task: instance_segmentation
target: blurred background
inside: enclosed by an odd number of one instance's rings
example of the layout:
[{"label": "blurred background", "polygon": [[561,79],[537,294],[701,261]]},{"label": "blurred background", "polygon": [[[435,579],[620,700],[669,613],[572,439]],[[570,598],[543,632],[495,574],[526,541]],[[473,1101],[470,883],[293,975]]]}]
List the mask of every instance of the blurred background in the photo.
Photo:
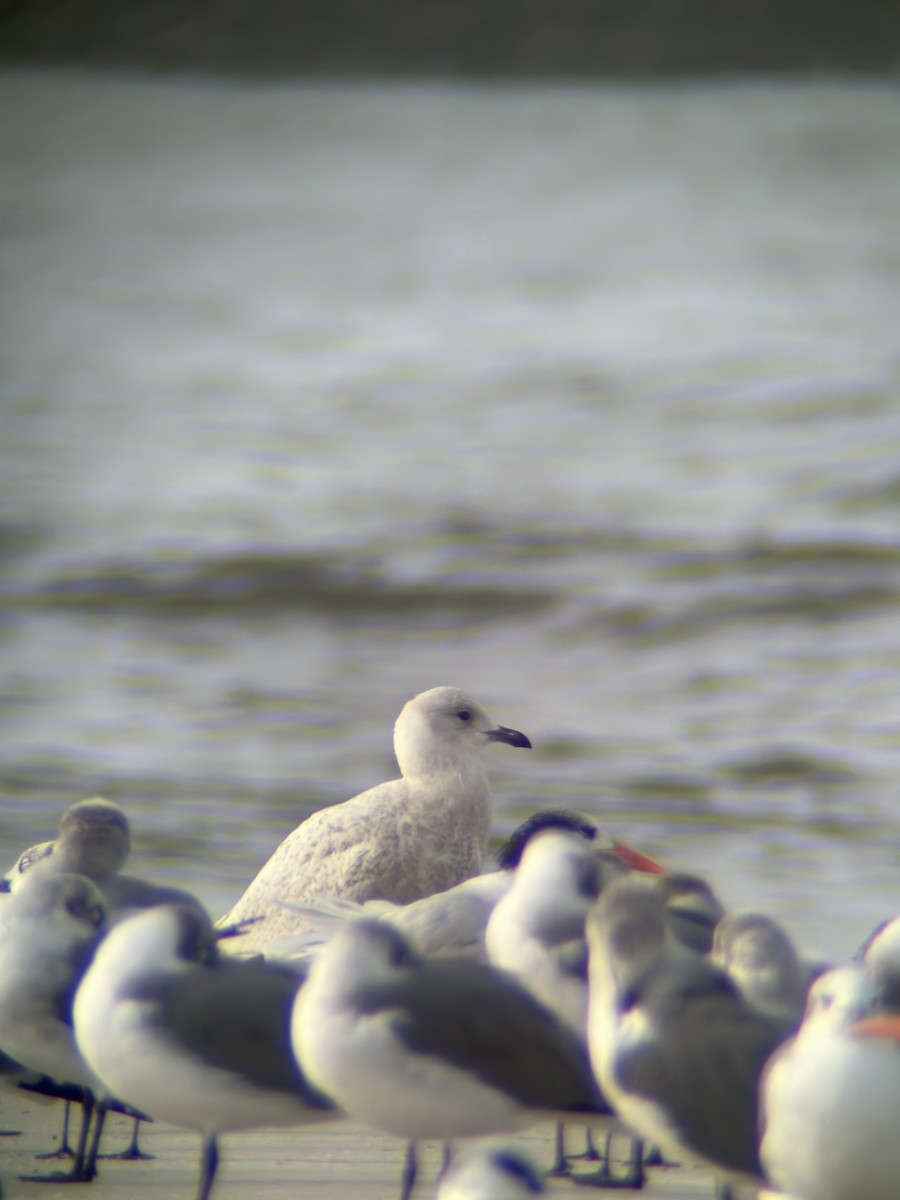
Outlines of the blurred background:
[{"label": "blurred background", "polygon": [[900,120],[900,10],[892,3],[713,3],[186,3],[0,3],[0,413],[0,667],[3,672],[0,847],[10,865],[23,847],[50,836],[68,803],[98,792],[122,802],[134,826],[134,870],[195,889],[216,916],[235,899],[287,831],[311,811],[394,775],[391,725],[409,695],[444,682],[469,688],[499,722],[526,730],[535,744],[529,756],[490,750],[498,834],[547,804],[580,808],[649,854],[708,876],[726,901],[779,915],[810,951],[848,955],[877,920],[900,912]]}]

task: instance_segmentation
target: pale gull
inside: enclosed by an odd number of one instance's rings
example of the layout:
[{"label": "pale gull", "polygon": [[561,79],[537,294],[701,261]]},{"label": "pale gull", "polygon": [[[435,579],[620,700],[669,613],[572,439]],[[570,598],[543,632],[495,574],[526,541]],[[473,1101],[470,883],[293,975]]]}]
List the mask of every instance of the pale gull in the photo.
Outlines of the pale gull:
[{"label": "pale gull", "polygon": [[589,843],[604,879],[632,869],[663,875],[664,869],[652,859],[606,836],[591,819],[561,807],[536,811],[515,829],[495,854],[499,869],[484,872],[448,889],[403,905],[384,900],[370,900],[362,904],[342,898],[318,897],[295,908],[311,924],[308,931],[279,938],[266,945],[266,956],[287,960],[308,960],[344,921],[361,917],[381,920],[400,930],[421,954],[461,955],[486,961],[485,930],[495,906],[513,886],[514,873],[530,841],[546,829],[566,830]]},{"label": "pale gull", "polygon": [[513,885],[515,871],[531,840],[547,829],[566,830],[588,843],[602,873],[624,872],[628,867],[659,874],[664,870],[651,859],[607,837],[588,817],[562,808],[537,811],[520,824],[498,850],[496,859],[499,869],[484,872],[445,890],[402,905],[379,899],[360,903],[342,898],[318,897],[295,909],[310,922],[310,931],[280,938],[267,945],[266,954],[280,959],[307,958],[346,920],[360,917],[379,919],[398,928],[421,954],[457,954],[485,960],[485,930],[495,906]]},{"label": "pale gull", "polygon": [[73,1012],[76,1039],[84,1059],[111,1092],[158,1119],[198,1131],[202,1137],[199,1199],[205,1200],[211,1189],[218,1161],[218,1134],[267,1126],[304,1124],[336,1115],[332,1103],[308,1084],[295,1063],[290,1040],[290,1016],[301,977],[258,960],[238,962],[218,958],[216,936],[207,917],[193,907],[176,905],[151,908],[119,924],[102,943],[76,994]]},{"label": "pale gull", "polygon": [[361,902],[376,898],[405,903],[451,887],[483,870],[491,817],[491,793],[481,751],[492,742],[527,748],[531,745],[525,734],[496,724],[470,695],[454,687],[438,687],[415,696],[403,708],[394,727],[394,747],[402,778],[378,785],[341,804],[316,811],[283,841],[232,909],[220,920],[219,925],[256,921],[241,940],[240,950],[264,946],[277,937],[306,928],[304,917],[281,902],[301,903],[318,896],[337,896]]}]

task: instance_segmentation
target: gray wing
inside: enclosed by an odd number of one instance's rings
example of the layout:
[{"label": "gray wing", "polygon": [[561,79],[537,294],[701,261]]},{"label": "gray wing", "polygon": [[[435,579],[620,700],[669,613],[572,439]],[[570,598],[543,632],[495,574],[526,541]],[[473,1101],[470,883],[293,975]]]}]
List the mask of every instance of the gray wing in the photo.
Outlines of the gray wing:
[{"label": "gray wing", "polygon": [[200,909],[205,915],[205,910],[198,899],[186,891],[166,885],[158,885],[133,876],[118,874],[103,881],[100,886],[111,911],[115,913],[130,909],[143,909],[166,904],[182,904],[195,909]]},{"label": "gray wing", "polygon": [[533,935],[548,947],[553,948],[569,942],[585,939],[585,919],[584,912],[571,911],[547,911],[537,915],[533,922]]},{"label": "gray wing", "polygon": [[659,1101],[684,1144],[700,1155],[733,1170],[759,1175],[757,1098],[760,1075],[769,1056],[786,1036],[785,1025],[751,1009],[723,974],[710,968],[710,973],[703,972],[689,992],[666,988],[666,994],[653,996],[652,988],[644,1000],[660,1033],[657,1039],[639,1042],[617,1057],[615,1068],[616,1079],[625,1090]]},{"label": "gray wing", "polygon": [[182,1049],[186,1049],[212,1067],[231,1071],[258,1086],[300,1097],[312,1107],[331,1108],[331,1102],[309,1084],[297,1066],[291,1045],[290,1026],[293,1003],[301,981],[294,971],[284,971],[263,962],[252,961],[247,963],[223,962],[211,969],[200,969],[173,976],[148,978],[130,997],[151,1003],[149,1021]]},{"label": "gray wing", "polygon": [[696,953],[702,955],[709,954],[712,948],[715,928],[715,921],[705,914],[688,910],[680,910],[669,908],[666,912],[666,920],[676,940]]},{"label": "gray wing", "polygon": [[587,983],[589,972],[589,952],[587,943],[582,936],[559,946],[554,957],[561,975]]},{"label": "gray wing", "polygon": [[397,1037],[412,1051],[440,1058],[477,1076],[486,1084],[502,1089],[526,1107],[581,1111],[609,1111],[592,1074],[585,1047],[562,1023],[507,974],[463,960],[433,960],[406,973],[401,983],[382,985],[369,996],[369,1010],[397,1010],[391,1025]]},{"label": "gray wing", "polygon": [[72,1012],[75,994],[82,979],[92,961],[104,934],[99,934],[94,938],[68,944],[46,972],[48,987],[47,994],[53,1014],[66,1025],[73,1026]]}]

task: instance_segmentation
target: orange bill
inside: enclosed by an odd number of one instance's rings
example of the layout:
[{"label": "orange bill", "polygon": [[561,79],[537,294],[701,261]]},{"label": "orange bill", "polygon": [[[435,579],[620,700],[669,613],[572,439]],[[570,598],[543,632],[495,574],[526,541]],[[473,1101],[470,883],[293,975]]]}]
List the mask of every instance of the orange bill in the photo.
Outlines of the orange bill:
[{"label": "orange bill", "polygon": [[653,859],[621,843],[612,842],[612,851],[620,860],[632,870],[659,876],[667,874],[667,869]]},{"label": "orange bill", "polygon": [[850,1027],[852,1033],[864,1036],[885,1039],[900,1042],[900,1015],[885,1015],[867,1018],[854,1024]]}]

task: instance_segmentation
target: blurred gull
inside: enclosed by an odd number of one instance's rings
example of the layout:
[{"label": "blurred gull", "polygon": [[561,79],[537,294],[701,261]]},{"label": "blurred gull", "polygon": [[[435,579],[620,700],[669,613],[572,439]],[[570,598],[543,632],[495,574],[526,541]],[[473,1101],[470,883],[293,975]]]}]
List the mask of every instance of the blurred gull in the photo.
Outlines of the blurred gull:
[{"label": "blurred gull", "polygon": [[900,1107],[900,1015],[875,1009],[877,985],[859,966],[826,971],[811,987],[806,1015],[797,1035],[774,1055],[767,1066],[761,1089],[762,1125],[761,1158],[769,1180],[794,1200],[896,1200],[900,1178],[900,1139],[896,1136]]},{"label": "blurred gull", "polygon": [[454,687],[438,687],[415,696],[403,708],[394,728],[394,748],[402,777],[370,789],[348,801],[315,812],[283,841],[232,909],[218,923],[224,925],[251,920],[256,922],[242,939],[239,949],[264,946],[275,938],[307,927],[302,915],[281,902],[300,903],[319,896],[336,896],[362,902],[378,897],[402,904],[450,887],[480,872],[486,859],[492,796],[480,752],[493,741],[527,749],[531,744],[524,734],[496,724],[470,695]]},{"label": "blurred gull", "polygon": [[660,888],[666,906],[668,927],[677,941],[700,954],[708,954],[713,946],[714,932],[718,923],[725,914],[725,909],[707,881],[693,874],[674,872],[665,875],[660,882]]},{"label": "blurred gull", "polygon": [[810,979],[810,970],[804,967],[787,933],[775,920],[760,912],[736,911],[723,917],[716,928],[711,956],[713,962],[725,969],[747,1000],[758,1010],[783,1019],[793,1026],[799,1026],[803,1016]]},{"label": "blurred gull", "polygon": [[[524,848],[511,887],[495,906],[485,930],[485,945],[488,959],[494,966],[512,972],[535,997],[558,1016],[581,1042],[586,1044],[588,951],[585,936],[585,919],[602,886],[601,864],[588,843],[575,833],[549,828],[533,836]],[[553,1174],[569,1174],[564,1142],[564,1124],[557,1125]],[[620,871],[628,870],[619,862]]]},{"label": "blurred gull", "polygon": [[597,1079],[622,1119],[636,1132],[656,1144],[675,1161],[705,1160],[718,1173],[759,1183],[761,1172],[757,1149],[757,1095],[759,1078],[767,1058],[789,1033],[789,1025],[752,1008],[722,970],[676,941],[668,926],[665,905],[659,886],[633,875],[605,889],[587,922],[590,956],[589,1045]]},{"label": "blurred gull", "polygon": [[0,909],[0,1049],[21,1064],[58,1082],[87,1089],[82,1130],[70,1180],[92,1179],[99,1128],[89,1156],[87,1152],[87,1136],[97,1081],[77,1049],[71,1023],[71,1007],[74,990],[106,928],[106,908],[100,891],[85,877],[63,872],[50,874],[34,869]]},{"label": "blurred gull", "polygon": [[490,1148],[475,1148],[460,1156],[442,1175],[435,1194],[435,1200],[522,1200],[526,1197],[544,1193],[544,1184],[538,1171],[527,1157],[515,1148],[497,1146]]},{"label": "blurred gull", "polygon": [[600,892],[602,879],[599,862],[587,842],[576,834],[547,829],[529,840],[515,873],[511,889],[497,902],[484,932],[488,959],[494,966],[514,973],[541,1003],[553,1010],[578,1038],[585,1039],[587,1008],[587,947],[585,939],[585,918]]},{"label": "blurred gull", "polygon": [[126,913],[164,903],[185,903],[199,907],[199,902],[187,892],[167,885],[159,885],[120,872],[130,854],[130,827],[125,813],[116,803],[100,797],[92,797],[71,805],[61,819],[57,838],[26,850],[5,877],[11,891],[15,892],[32,871],[77,873],[91,879],[102,891],[112,923]]},{"label": "blurred gull", "polygon": [[307,1084],[292,1055],[289,1029],[293,1000],[302,981],[297,975],[256,960],[237,962],[218,958],[216,936],[207,918],[195,908],[175,905],[149,909],[119,924],[103,941],[77,993],[73,1013],[77,1043],[86,1061],[111,1092],[156,1118],[197,1131],[202,1135],[199,1200],[210,1194],[218,1162],[218,1134],[230,1131],[319,1121],[335,1114],[330,1101]]},{"label": "blurred gull", "polygon": [[[612,851],[598,852],[593,843],[569,830],[548,828],[536,833],[525,845],[510,890],[497,902],[486,928],[485,943],[489,961],[496,967],[510,971],[586,1045],[588,997],[588,951],[585,929],[586,918],[604,887],[629,874],[631,864],[637,864],[644,873],[663,874],[663,869],[649,859],[613,844]],[[557,1129],[555,1174],[569,1174],[561,1124]],[[639,1151],[635,1148],[629,1180],[636,1184],[642,1170]],[[607,1162],[591,1180],[598,1185],[611,1183]],[[598,1157],[589,1140],[588,1157]]]},{"label": "blurred gull", "polygon": [[900,916],[880,925],[869,937],[856,957],[863,962],[867,973],[875,985],[879,1003],[884,1007],[893,1011],[900,1011]]},{"label": "blurred gull", "polygon": [[[293,1048],[302,1070],[316,1086],[329,1094],[351,1117],[414,1143],[427,1137],[445,1140],[504,1131],[554,1112],[608,1113],[594,1079],[582,1043],[508,974],[465,959],[419,958],[402,935],[382,922],[361,920],[345,924],[317,956],[295,1004],[292,1025]],[[401,1195],[408,1199],[415,1180],[414,1146],[410,1146]]]},{"label": "blurred gull", "polygon": [[[74,872],[91,880],[100,890],[106,905],[109,924],[114,924],[128,914],[163,903],[183,903],[197,908],[205,913],[199,901],[186,891],[166,885],[160,885],[121,872],[129,856],[131,845],[129,821],[119,805],[102,797],[92,797],[71,805],[61,818],[57,839],[39,844],[24,852],[5,879],[13,893],[35,876]],[[131,1160],[146,1158],[139,1148],[139,1116],[135,1116],[130,1145],[119,1154],[105,1156]],[[67,1098],[59,1156],[65,1156],[69,1103]]]}]

